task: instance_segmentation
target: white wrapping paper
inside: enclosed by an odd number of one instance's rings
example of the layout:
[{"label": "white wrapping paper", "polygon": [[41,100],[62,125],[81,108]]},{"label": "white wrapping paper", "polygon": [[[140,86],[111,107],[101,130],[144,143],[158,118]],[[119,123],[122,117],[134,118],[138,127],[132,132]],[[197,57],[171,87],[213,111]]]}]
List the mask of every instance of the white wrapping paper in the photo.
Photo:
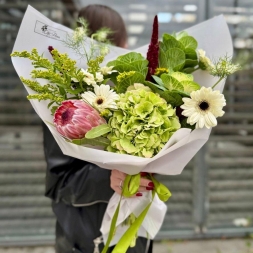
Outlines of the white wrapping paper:
[{"label": "white wrapping paper", "polygon": [[[173,175],[180,174],[185,166],[204,144],[208,140],[211,130],[205,129],[197,129],[192,131],[188,129],[179,129],[171,138],[162,150],[157,155],[152,158],[145,158],[134,156],[113,153],[86,147],[80,146],[66,142],[48,122],[52,122],[52,117],[47,107],[48,101],[43,101],[31,100],[32,105],[39,116],[46,123],[64,154],[93,163],[103,168],[112,170],[116,169],[129,174],[135,174],[141,171],[150,172],[167,175]],[[51,58],[47,48],[52,46],[61,52],[67,52],[71,59],[76,59],[79,67],[86,68],[85,62],[79,60],[77,55],[63,44],[63,41],[66,37],[67,33],[71,34],[72,30],[59,24],[53,22],[30,6],[29,5],[24,17],[14,46],[13,51],[21,51],[25,50],[30,51],[35,48],[46,57]],[[232,42],[228,28],[223,16],[219,16],[185,30],[198,41],[198,47],[206,51],[208,57],[214,60],[226,54],[232,57],[233,51]],[[144,236],[148,233],[152,239],[159,230],[166,212],[166,205],[156,197],[140,230],[139,235]],[[119,224],[132,212],[138,214],[146,205],[150,199],[149,194],[145,194],[142,198],[137,198],[123,199],[118,221],[118,230],[111,245],[114,245],[122,235],[125,229]],[[115,210],[119,200],[119,196],[115,193],[109,203],[103,222],[101,230],[106,240],[109,230],[112,216]],[[29,60],[21,58],[12,58],[12,61],[18,75],[26,78],[30,78],[30,73],[33,68]],[[202,86],[210,87],[218,80],[207,73],[207,72],[199,70],[194,73],[195,81]],[[110,53],[106,58],[104,64],[120,55],[130,52],[122,48],[112,47]],[[142,53],[145,57],[147,51],[148,45],[146,45],[133,51]],[[221,82],[216,88],[222,91],[224,83]],[[29,94],[35,93],[25,86]]]}]

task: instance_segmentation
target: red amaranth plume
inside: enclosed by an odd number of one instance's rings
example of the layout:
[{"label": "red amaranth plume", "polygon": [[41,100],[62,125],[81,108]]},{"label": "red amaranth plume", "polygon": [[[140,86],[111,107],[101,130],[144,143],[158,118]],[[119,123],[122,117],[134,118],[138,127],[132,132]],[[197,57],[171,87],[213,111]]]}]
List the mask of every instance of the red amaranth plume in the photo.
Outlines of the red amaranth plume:
[{"label": "red amaranth plume", "polygon": [[158,66],[158,58],[159,50],[158,31],[158,21],[157,14],[154,18],[152,35],[151,40],[147,54],[147,59],[149,62],[148,67],[148,71],[146,79],[147,81],[151,81],[151,76],[154,75],[155,71],[155,70]]},{"label": "red amaranth plume", "polygon": [[53,46],[48,46],[48,50],[53,57],[52,52],[54,50]]}]

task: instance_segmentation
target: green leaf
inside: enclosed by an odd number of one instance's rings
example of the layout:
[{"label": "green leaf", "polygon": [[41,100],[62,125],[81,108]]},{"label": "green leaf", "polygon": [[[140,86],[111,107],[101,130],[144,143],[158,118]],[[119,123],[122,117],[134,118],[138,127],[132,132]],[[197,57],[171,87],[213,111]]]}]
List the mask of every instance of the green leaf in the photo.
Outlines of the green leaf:
[{"label": "green leaf", "polygon": [[169,90],[182,90],[183,92],[184,88],[183,87],[178,80],[170,75],[166,74],[162,74],[161,77],[162,80],[164,84],[164,88],[165,87]]},{"label": "green leaf", "polygon": [[157,90],[161,91],[161,90],[165,91],[167,89],[164,87],[148,81],[145,81],[144,84],[150,88],[153,92],[158,93]]},{"label": "green leaf", "polygon": [[116,84],[115,89],[117,92],[118,93],[125,93],[127,89],[129,86],[134,84],[135,83],[143,83],[145,80],[144,76],[141,73],[137,72],[136,72],[132,75],[127,77],[121,82]]},{"label": "green leaf", "polygon": [[198,60],[196,60],[186,59],[184,68],[194,67],[198,65],[199,61],[198,63]]},{"label": "green leaf", "polygon": [[195,50],[191,48],[187,48],[184,50],[186,57],[186,59],[197,60],[198,60],[198,56],[197,55],[196,50]]},{"label": "green leaf", "polygon": [[174,93],[175,92],[182,97],[189,97],[190,99],[190,94],[186,92],[177,90],[175,91],[174,89]]},{"label": "green leaf", "polygon": [[174,108],[175,107],[183,104],[182,98],[179,93],[178,91],[161,91],[157,93],[168,102],[167,103],[171,104]]},{"label": "green leaf", "polygon": [[60,86],[59,87],[59,91],[62,96],[65,96],[66,94],[66,92],[64,88]]},{"label": "green leaf", "polygon": [[53,104],[55,103],[55,101],[51,101],[47,106],[48,110],[52,105]]},{"label": "green leaf", "polygon": [[157,194],[161,201],[165,202],[166,201],[171,197],[171,193],[168,188],[157,180],[150,174],[151,179],[154,184],[154,187]]},{"label": "green leaf", "polygon": [[56,110],[58,109],[58,106],[52,106],[50,110],[51,110],[51,114],[54,115]]},{"label": "green leaf", "polygon": [[191,125],[187,123],[187,118],[184,118],[184,119],[180,121],[181,127],[182,128],[189,128],[193,130],[195,129],[195,125],[197,124]]},{"label": "green leaf", "polygon": [[70,94],[76,95],[82,93],[83,90],[81,88],[77,88],[77,89],[72,90],[74,89],[66,89],[66,91]]},{"label": "green leaf", "polygon": [[172,48],[170,49],[169,49],[165,52],[162,50],[159,51],[159,67],[166,68],[167,68],[174,71],[180,71],[183,67],[185,63],[185,54],[183,50],[176,48]]},{"label": "green leaf", "polygon": [[115,232],[116,226],[117,221],[120,208],[121,201],[122,199],[122,195],[118,204],[114,214],[112,220],[109,232],[107,241],[102,251],[102,253],[107,253],[110,243],[113,237]]},{"label": "green leaf", "polygon": [[163,87],[164,85],[161,79],[162,78],[157,77],[159,76],[152,75],[152,77],[156,82],[159,86]]},{"label": "green leaf", "polygon": [[169,49],[174,48],[178,48],[183,50],[185,49],[183,44],[175,38],[172,36],[168,34],[164,34],[163,37],[163,42],[161,43],[164,43],[158,46],[161,46],[166,52]]},{"label": "green leaf", "polygon": [[185,36],[180,39],[179,40],[184,46],[186,48],[190,48],[196,50],[198,45],[197,41],[191,36]]},{"label": "green leaf", "polygon": [[138,174],[132,175],[127,175],[124,181],[124,183],[122,191],[122,195],[125,197],[130,197],[137,193],[140,185],[140,179],[141,177],[139,172]]},{"label": "green leaf", "polygon": [[71,142],[78,145],[89,145],[96,146],[107,147],[110,143],[110,142],[107,138],[101,137],[96,137],[98,138],[90,139],[85,138],[79,139],[73,139]]},{"label": "green leaf", "polygon": [[[112,253],[125,253],[130,245],[133,239],[137,233],[143,221],[146,216],[149,209],[152,203],[154,197],[155,195],[153,190],[152,195],[152,200],[146,207],[142,212],[136,219],[133,223],[127,230],[125,233],[118,242],[114,249],[113,249]],[[102,253],[104,253],[103,251]]]},{"label": "green leaf", "polygon": [[186,74],[181,72],[174,72],[169,75],[171,76],[176,79],[176,80],[180,82],[185,81],[193,81],[194,79],[193,75]]},{"label": "green leaf", "polygon": [[176,39],[179,40],[184,37],[188,36],[188,33],[186,31],[182,31],[180,32],[175,34]]},{"label": "green leaf", "polygon": [[124,55],[119,56],[118,59],[119,60],[123,62],[129,63],[141,60],[146,60],[142,55],[142,54],[134,52],[129,52],[131,53],[128,53]]},{"label": "green leaf", "polygon": [[99,125],[95,127],[94,127],[86,133],[85,138],[88,139],[93,139],[101,136],[105,134],[110,132],[111,130],[111,128],[106,124],[103,124]]},{"label": "green leaf", "polygon": [[183,88],[184,92],[191,93],[193,91],[199,90],[201,88],[199,84],[193,81],[182,81],[181,84],[183,85],[184,89]]},{"label": "green leaf", "polygon": [[188,68],[184,68],[182,71],[187,74],[189,74],[193,73],[196,69],[193,67],[186,67]]},{"label": "green leaf", "polygon": [[118,71],[119,72],[137,71],[137,72],[141,73],[144,77],[145,78],[147,74],[148,68],[148,62],[140,53],[132,52],[124,55],[120,56],[115,60],[108,63],[107,66],[114,66],[114,68],[113,69]]}]

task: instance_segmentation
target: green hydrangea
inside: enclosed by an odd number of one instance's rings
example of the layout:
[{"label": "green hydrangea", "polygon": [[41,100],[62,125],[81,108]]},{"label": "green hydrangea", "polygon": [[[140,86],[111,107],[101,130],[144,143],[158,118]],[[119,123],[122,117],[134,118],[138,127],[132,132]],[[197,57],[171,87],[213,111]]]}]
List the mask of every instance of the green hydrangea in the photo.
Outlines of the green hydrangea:
[{"label": "green hydrangea", "polygon": [[166,142],[167,142],[174,132],[180,128],[179,120],[175,113],[175,109],[162,98],[153,92],[136,85],[135,90],[130,90],[125,93],[120,95],[119,101],[117,102],[118,110],[114,112],[108,123],[112,130],[108,137],[111,143],[107,148],[108,151],[124,154],[136,155],[137,156],[149,158],[157,154],[163,147]]}]

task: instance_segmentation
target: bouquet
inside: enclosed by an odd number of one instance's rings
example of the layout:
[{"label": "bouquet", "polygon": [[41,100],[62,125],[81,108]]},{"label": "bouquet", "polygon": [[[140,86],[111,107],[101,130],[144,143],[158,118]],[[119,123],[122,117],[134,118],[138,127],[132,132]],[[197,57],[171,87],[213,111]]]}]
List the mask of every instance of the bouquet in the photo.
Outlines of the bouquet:
[{"label": "bouquet", "polygon": [[[101,229],[106,243],[103,253],[112,245],[117,244],[113,252],[125,252],[129,246],[133,246],[138,235],[154,238],[162,223],[166,210],[164,203],[171,195],[168,189],[154,178],[153,173],[169,175],[178,174],[207,140],[211,129],[217,125],[217,118],[224,115],[225,98],[221,92],[226,77],[241,68],[231,62],[232,51],[229,33],[222,16],[192,28],[191,33],[185,31],[173,34],[164,34],[159,42],[157,16],[154,20],[152,36],[150,44],[133,52],[129,52],[107,45],[107,35],[110,31],[102,29],[87,39],[87,25],[84,20],[80,20],[81,25],[74,32],[50,21],[29,7],[22,23],[12,54],[13,63],[22,81],[26,87],[35,110],[48,126],[62,150],[65,154],[94,163],[103,168],[120,170],[128,174],[124,182],[121,196],[115,193],[109,203]],[[214,53],[206,43],[212,43],[202,36],[208,29],[218,27],[223,33],[219,43],[224,42],[226,50],[218,50]],[[123,197],[131,197],[138,191],[141,173],[154,183],[154,191],[145,194],[141,199]],[[35,22],[35,29],[25,46],[21,41],[23,35],[32,32],[32,23]],[[36,50],[34,41],[41,39],[45,37]],[[212,36],[212,41],[219,40],[219,36]],[[159,218],[155,217],[157,212],[161,214]],[[202,49],[198,45],[202,41]]]}]

